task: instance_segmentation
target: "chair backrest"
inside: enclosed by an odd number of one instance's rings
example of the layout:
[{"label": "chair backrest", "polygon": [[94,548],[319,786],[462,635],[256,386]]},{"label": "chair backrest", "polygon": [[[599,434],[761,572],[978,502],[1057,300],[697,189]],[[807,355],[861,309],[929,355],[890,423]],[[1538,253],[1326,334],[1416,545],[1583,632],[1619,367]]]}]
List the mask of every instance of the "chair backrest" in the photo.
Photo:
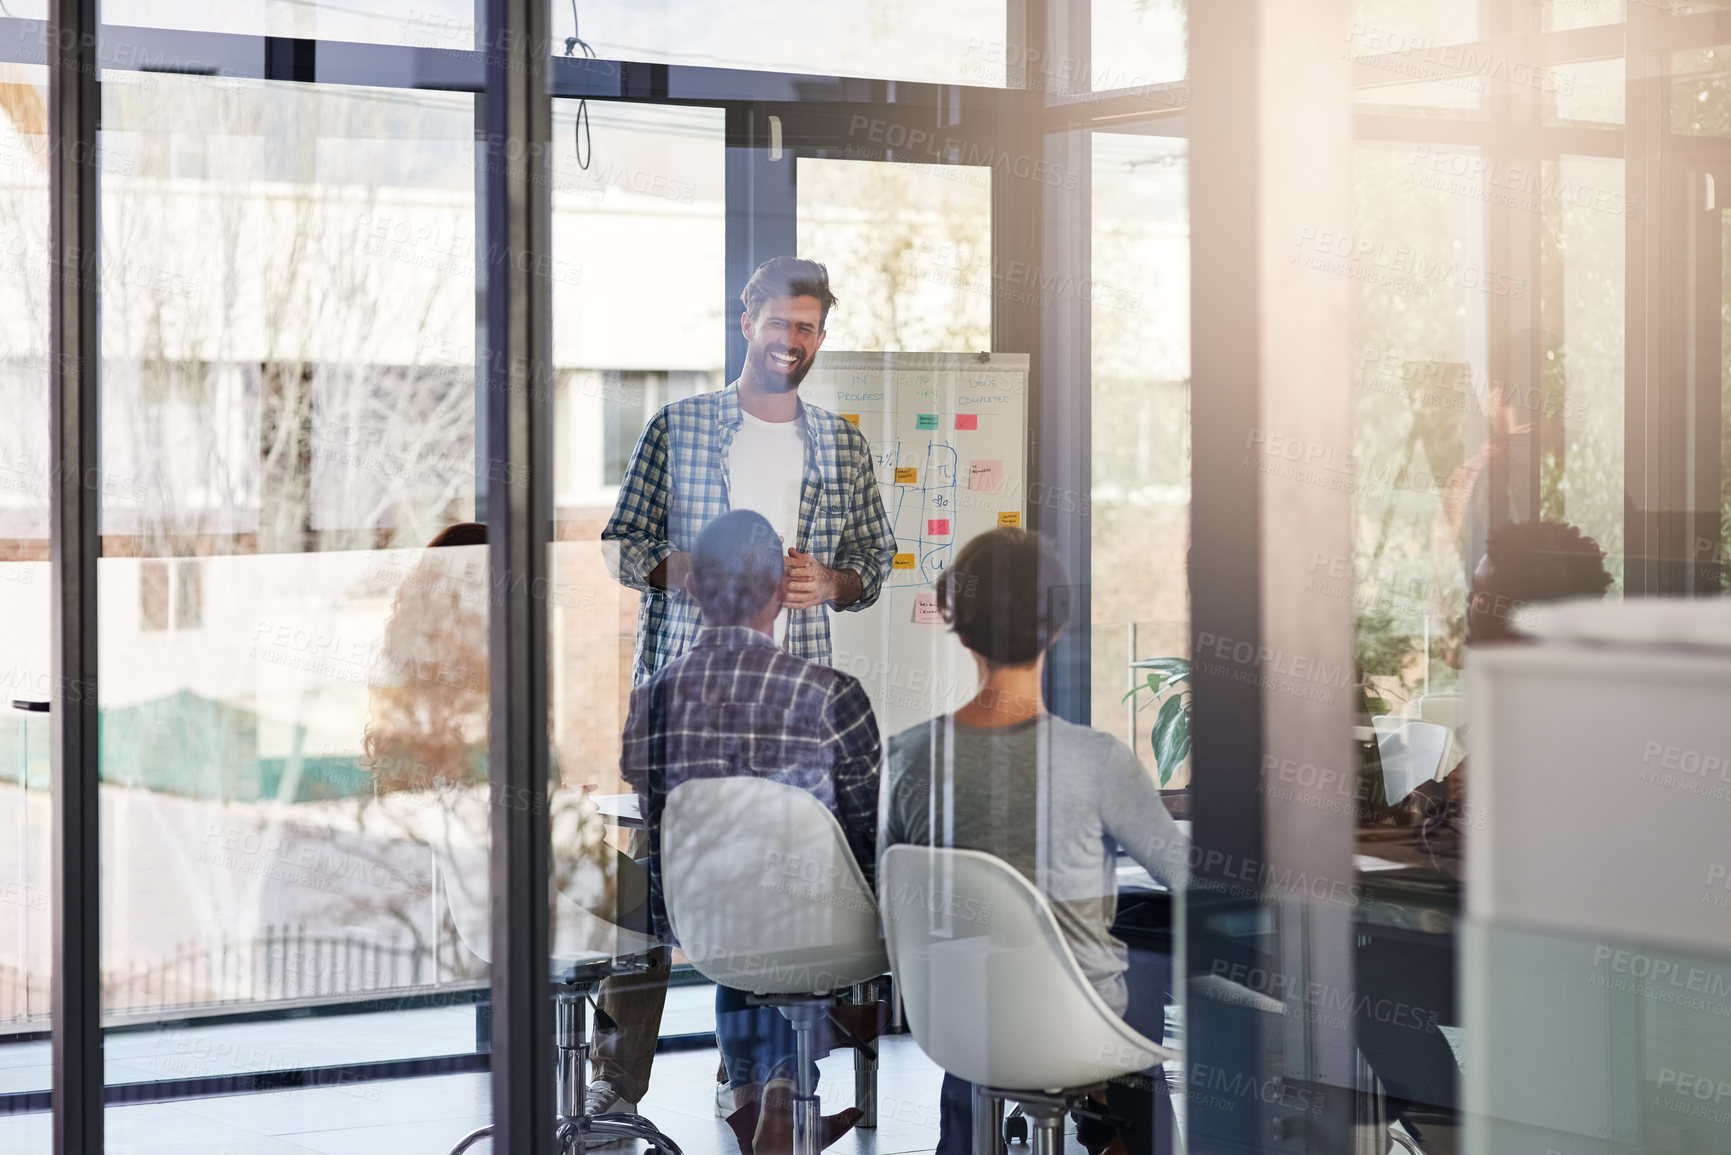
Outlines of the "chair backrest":
[{"label": "chair backrest", "polygon": [[1449,739],[1437,777],[1441,779],[1454,771],[1467,755],[1466,737],[1470,726],[1470,697],[1460,692],[1438,692],[1422,695],[1409,703],[1403,714],[1405,718],[1444,726],[1449,732]]},{"label": "chair backrest", "polygon": [[897,845],[880,857],[880,898],[893,972],[912,1032],[926,1053],[948,1072],[971,1082],[1006,1089],[1055,1091],[1088,1086],[1171,1059],[1176,1053],[1130,1028],[1097,994],[1069,949],[1044,898],[1019,872],[1002,860],[982,852]]},{"label": "chair backrest", "polygon": [[760,994],[828,994],[888,971],[874,897],[848,847],[841,826],[823,803],[803,789],[755,777],[691,779],[668,793],[661,818],[660,857],[664,902],[680,947],[699,972],[716,983]]},{"label": "chair backrest", "polygon": [[1442,725],[1456,731],[1464,730],[1469,723],[1470,709],[1470,700],[1467,695],[1455,692],[1440,692],[1422,695],[1410,702],[1404,713],[1407,718]]},{"label": "chair backrest", "polygon": [[1381,716],[1373,719],[1378,741],[1379,756],[1383,771],[1386,801],[1391,805],[1403,799],[1420,785],[1435,778],[1448,748],[1450,732],[1446,726],[1422,721],[1408,721],[1390,716]]},{"label": "chair backrest", "polygon": [[[465,948],[490,964],[489,867],[487,850],[480,847],[437,844],[433,847],[439,879],[458,937]],[[573,964],[644,954],[657,944],[653,938],[610,923],[557,889],[553,893],[553,920],[550,960],[556,969]]]}]

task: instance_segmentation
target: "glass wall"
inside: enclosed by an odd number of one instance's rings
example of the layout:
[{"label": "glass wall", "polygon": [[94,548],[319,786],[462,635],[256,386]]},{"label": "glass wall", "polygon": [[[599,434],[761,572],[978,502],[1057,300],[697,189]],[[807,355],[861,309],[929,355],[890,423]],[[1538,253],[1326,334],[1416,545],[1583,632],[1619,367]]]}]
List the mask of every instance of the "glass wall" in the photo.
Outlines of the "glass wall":
[{"label": "glass wall", "polygon": [[1091,544],[1093,553],[1092,724],[1124,740],[1166,788],[1181,788],[1188,780],[1187,743],[1175,728],[1183,716],[1163,703],[1184,690],[1167,685],[1169,668],[1136,663],[1190,659],[1186,572],[1189,523],[1189,264],[1186,149],[1182,138],[1098,132],[1093,135],[1093,285],[1090,305],[1094,421]]},{"label": "glass wall", "polygon": [[[50,871],[47,716],[12,704],[46,704],[53,698],[49,649],[48,412],[48,211],[46,71],[38,67],[0,65],[0,232],[5,238],[5,255],[0,261],[0,287],[7,305],[0,313],[0,383],[7,411],[17,415],[1,434],[0,550],[0,597],[4,597],[5,709],[0,712],[0,802],[6,834],[0,854],[0,1035],[17,1054],[19,1039],[39,1038],[48,1026],[52,967],[49,934]],[[42,1091],[49,1085],[45,1048],[36,1047],[28,1060],[8,1066],[7,1090]]]},{"label": "glass wall", "polygon": [[[1730,94],[1716,15],[1669,4],[1256,0],[1239,23],[1175,0],[1018,4],[547,4],[548,142],[489,140],[484,5],[109,2],[104,7],[100,134],[87,180],[99,206],[99,546],[101,977],[108,1143],[117,1150],[449,1150],[508,1106],[491,1073],[523,1070],[496,929],[533,921],[493,885],[495,835],[526,807],[547,834],[552,1045],[527,1070],[563,1090],[561,1127],[668,1149],[782,1151],[810,1112],[839,1152],[961,1149],[977,1083],[1007,1088],[1008,1137],[1051,1121],[1069,1145],[1131,1151],[1708,1151],[1726,1148],[1726,973],[1724,554],[1731,523]],[[45,4],[0,4],[0,457],[0,1151],[49,1149],[53,882],[54,743],[51,389],[70,379],[53,344]],[[515,201],[485,212],[488,182],[520,161],[549,226],[514,255]],[[527,274],[533,353],[485,322],[504,275]],[[527,576],[494,551],[528,495],[547,547]],[[1012,1090],[1112,1083],[1095,1110]],[[493,758],[503,736],[548,761],[546,785]],[[499,653],[489,626],[528,604],[532,630]]]},{"label": "glass wall", "polygon": [[[103,493],[101,595],[104,873],[103,966],[111,1084],[206,1078],[474,1052],[476,1000],[485,996],[487,950],[461,916],[477,853],[485,859],[486,586],[481,555],[425,557],[422,548],[451,522],[473,520],[476,496],[474,100],[472,96],[117,72],[104,83],[103,142],[134,162],[102,183],[102,454],[118,485]],[[286,1108],[285,1128],[317,1133],[335,1120],[311,1100]],[[237,1141],[248,1132],[240,1100],[219,1121]],[[311,1007],[345,1012],[323,1025],[297,1019]],[[130,1115],[115,1109],[112,1135],[125,1137]]]}]

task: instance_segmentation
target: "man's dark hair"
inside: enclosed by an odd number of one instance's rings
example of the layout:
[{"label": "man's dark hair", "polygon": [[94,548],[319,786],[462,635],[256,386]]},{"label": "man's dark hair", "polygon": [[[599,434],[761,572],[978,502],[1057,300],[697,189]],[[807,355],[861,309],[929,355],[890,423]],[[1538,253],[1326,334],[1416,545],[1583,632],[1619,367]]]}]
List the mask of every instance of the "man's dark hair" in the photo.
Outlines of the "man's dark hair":
[{"label": "man's dark hair", "polygon": [[779,537],[765,517],[751,510],[734,510],[715,519],[700,533],[692,551],[690,582],[706,623],[717,627],[750,624],[772,599],[786,569]]},{"label": "man's dark hair", "polygon": [[1038,536],[1020,528],[997,528],[969,540],[936,584],[939,611],[966,647],[995,665],[1020,665],[1033,661],[1049,647],[1070,617],[1071,593],[1068,574],[1054,549]]},{"label": "man's dark hair", "polygon": [[1575,597],[1603,595],[1613,581],[1604,564],[1604,552],[1594,540],[1569,523],[1542,520],[1504,523],[1489,533],[1485,557],[1492,569],[1491,579],[1499,595],[1523,602],[1538,602]]},{"label": "man's dark hair", "polygon": [[755,320],[763,304],[771,299],[805,296],[815,297],[821,304],[820,329],[826,327],[828,313],[838,300],[830,290],[828,271],[824,263],[787,256],[778,256],[764,262],[757,268],[741,293],[741,299],[747,316]]}]

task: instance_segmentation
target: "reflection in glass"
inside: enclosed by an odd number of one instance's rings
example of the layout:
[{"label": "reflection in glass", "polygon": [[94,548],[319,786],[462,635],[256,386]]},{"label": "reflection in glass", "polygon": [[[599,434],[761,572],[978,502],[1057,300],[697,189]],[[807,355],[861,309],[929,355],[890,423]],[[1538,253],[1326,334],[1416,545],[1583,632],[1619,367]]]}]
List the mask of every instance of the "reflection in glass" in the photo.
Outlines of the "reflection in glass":
[{"label": "reflection in glass", "polygon": [[1189,505],[1189,259],[1187,142],[1172,137],[1093,133],[1091,287],[1093,443],[1092,529],[1093,587],[1093,719],[1096,726],[1122,739],[1173,789],[1187,784],[1188,764],[1158,766],[1151,735],[1168,693],[1144,690],[1127,705],[1121,701],[1127,686],[1145,686],[1149,671],[1130,662],[1190,656],[1186,573]]},{"label": "reflection in glass", "polygon": [[979,351],[989,349],[993,266],[991,255],[991,168],[972,166],[887,163],[803,158],[798,159],[798,255],[825,263],[844,303],[832,315],[825,347],[830,350]]},{"label": "reflection in glass", "polygon": [[1555,191],[1544,204],[1545,228],[1540,253],[1543,282],[1541,305],[1545,331],[1556,335],[1555,348],[1544,349],[1539,396],[1541,432],[1540,497],[1543,518],[1576,524],[1606,551],[1608,568],[1620,587],[1623,572],[1625,497],[1624,252],[1628,217],[1637,210],[1625,191],[1625,165],[1623,159],[1565,155],[1543,166],[1544,185]]},{"label": "reflection in glass", "polygon": [[50,934],[50,798],[48,714],[13,709],[13,701],[51,702],[50,617],[48,408],[50,363],[48,356],[49,249],[46,69],[0,63],[0,273],[0,410],[9,416],[0,426],[0,739],[0,1066],[10,1070],[4,1090],[43,1090],[49,1085],[47,1043],[29,1041],[31,1033],[48,1031],[52,974]]},{"label": "reflection in glass", "polygon": [[[722,6],[686,1],[645,6],[622,0],[547,0],[554,53],[561,52],[567,38],[578,34],[602,59],[995,86],[1005,83],[1005,0],[974,0],[924,7],[911,0],[856,0],[797,10],[777,0]],[[275,0],[108,0],[103,9],[105,24],[340,41],[462,52],[475,49],[477,10],[473,0],[424,0],[408,6],[393,0],[349,0],[345,3],[285,3]],[[796,18],[801,30],[796,37],[763,36],[763,30],[791,20]],[[43,18],[40,0],[20,11],[15,0],[11,14]]]},{"label": "reflection in glass", "polygon": [[[1182,80],[1187,74],[1185,39],[1188,0],[1097,0],[1089,6],[1090,32],[1091,91],[1098,92]],[[1062,88],[1050,83],[1047,91],[1068,91],[1078,89],[1079,85]]]},{"label": "reflection in glass", "polygon": [[1379,56],[1428,52],[1436,46],[1458,44],[1477,40],[1480,35],[1479,15],[1480,5],[1476,0],[1355,0],[1347,48],[1352,57]]},{"label": "reflection in glass", "polygon": [[[485,574],[473,574],[467,614],[410,612],[441,592],[414,551],[449,523],[473,518],[475,498],[473,97],[116,72],[104,82],[103,295],[101,644],[103,760],[105,1010],[143,1021],[215,1009],[317,1005],[378,1014],[381,995],[446,991],[446,1003],[396,1034],[339,1019],[316,1041],[262,1026],[253,1046],[168,1031],[132,1042],[114,1082],[467,1051],[475,1045],[474,1001],[486,974],[462,947],[439,896],[432,845],[450,829],[484,848],[486,825],[443,803],[474,787],[473,749],[484,749]],[[480,691],[481,712],[454,700]]]},{"label": "reflection in glass", "polygon": [[1554,106],[1555,121],[1607,125],[1623,125],[1625,117],[1626,87],[1624,61],[1620,58],[1555,66],[1549,72],[1552,82],[1548,87],[1547,95]]}]

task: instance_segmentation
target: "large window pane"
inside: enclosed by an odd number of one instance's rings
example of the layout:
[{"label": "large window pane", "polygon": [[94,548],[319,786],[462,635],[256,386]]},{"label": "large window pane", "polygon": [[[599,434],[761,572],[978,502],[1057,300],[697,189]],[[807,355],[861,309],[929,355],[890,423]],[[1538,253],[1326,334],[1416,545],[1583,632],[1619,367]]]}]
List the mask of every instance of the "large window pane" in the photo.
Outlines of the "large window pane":
[{"label": "large window pane", "polygon": [[[640,436],[664,406],[714,392],[724,385],[726,307],[725,118],[721,109],[558,101],[554,102],[554,270],[551,286],[554,321],[554,540],[548,557],[549,738],[555,775],[550,791],[555,886],[566,914],[553,944],[555,959],[568,957],[573,941],[604,945],[633,961],[654,965],[647,975],[620,977],[600,987],[598,1006],[617,1021],[620,1059],[591,1071],[636,1096],[638,1081],[660,1088],[682,1086],[668,1070],[672,1056],[655,1054],[656,1038],[714,1031],[713,992],[678,954],[651,953],[641,935],[647,928],[646,834],[618,811],[630,788],[621,777],[621,744],[630,702],[641,595],[617,581],[602,537]],[[654,1120],[685,1142],[681,1125],[657,1113]],[[713,1063],[698,1081],[708,1095]]]},{"label": "large window pane", "polygon": [[4,1091],[38,1091],[48,1087],[51,963],[48,715],[14,708],[13,702],[52,705],[50,634],[48,403],[48,162],[45,70],[0,64],[0,334],[0,408],[14,416],[0,427],[0,678],[0,1067]]},{"label": "large window pane", "polygon": [[1094,0],[1090,7],[1091,57],[1091,89],[1096,92],[1180,80],[1186,75],[1185,26],[1187,0]]},{"label": "large window pane", "polygon": [[[394,1060],[474,1051],[487,954],[463,915],[486,850],[486,565],[479,549],[421,552],[439,531],[476,513],[474,98],[113,72],[104,81],[103,142],[134,163],[103,182],[103,460],[118,480],[103,492],[101,591],[105,1009],[112,1019],[157,1028],[114,1036],[107,1050],[113,1084]],[[331,1128],[329,1091],[285,1104],[278,1134]],[[442,1133],[450,1144],[488,1111],[485,1084],[473,1081]],[[292,1007],[327,1011],[315,1032],[285,1020]],[[253,1015],[244,1026],[210,1021],[218,1011]],[[245,1123],[212,1107],[240,1138]],[[137,1120],[115,1107],[116,1129]]]},{"label": "large window pane", "polygon": [[569,0],[550,0],[551,32],[557,44],[577,32],[603,58],[801,73],[880,77],[927,82],[1003,86],[1008,65],[1017,64],[1026,51],[1006,40],[1008,13],[1004,0],[965,0],[933,6],[910,0],[847,0],[818,7],[789,5],[785,0],[751,0],[726,6],[682,0],[646,6],[621,0],[573,5]]},{"label": "large window pane", "polygon": [[1544,165],[1547,186],[1557,191],[1544,201],[1543,306],[1546,333],[1556,334],[1555,348],[1546,350],[1539,416],[1544,428],[1541,467],[1541,499],[1544,517],[1574,524],[1604,548],[1608,572],[1620,585],[1623,573],[1625,498],[1625,317],[1624,304],[1626,224],[1625,165],[1621,158],[1565,156]]},{"label": "large window pane", "polygon": [[[1007,39],[1005,0],[969,0],[932,7],[901,0],[886,3],[852,0],[816,8],[792,8],[781,0],[755,0],[729,7],[685,1],[645,5],[622,0],[548,0],[552,53],[584,54],[580,45],[566,43],[574,36],[604,59],[997,86],[1004,85],[1008,68],[1024,64],[1027,49]],[[390,0],[350,0],[346,3],[286,3],[279,0],[109,0],[101,15],[106,24],[357,42],[466,52],[476,48],[476,7],[473,0],[433,0],[407,5]],[[791,23],[798,29],[792,36],[769,32]]]},{"label": "large window pane", "polygon": [[[1188,762],[1160,766],[1155,754],[1154,725],[1164,700],[1147,689],[1149,669],[1130,665],[1146,659],[1189,658],[1189,621],[1186,573],[1189,504],[1189,261],[1186,142],[1163,137],[1099,133],[1093,135],[1092,333],[1093,425],[1092,553],[1096,579],[1093,584],[1093,724],[1129,742],[1147,768],[1174,789],[1188,782]],[[1124,694],[1131,685],[1145,687],[1125,703]]]},{"label": "large window pane", "polygon": [[847,303],[833,314],[825,347],[836,350],[980,351],[989,347],[993,266],[991,258],[991,169],[973,166],[909,164],[799,158],[798,246],[800,254],[828,265],[834,284],[848,286]]},{"label": "large window pane", "polygon": [[1511,60],[1493,48],[1461,49],[1454,47],[1480,38],[1477,0],[1450,0],[1446,3],[1416,3],[1411,0],[1358,0],[1345,47],[1346,54],[1362,61],[1371,87],[1361,87],[1355,96],[1359,104],[1457,116],[1480,108],[1493,75],[1506,75]]}]

